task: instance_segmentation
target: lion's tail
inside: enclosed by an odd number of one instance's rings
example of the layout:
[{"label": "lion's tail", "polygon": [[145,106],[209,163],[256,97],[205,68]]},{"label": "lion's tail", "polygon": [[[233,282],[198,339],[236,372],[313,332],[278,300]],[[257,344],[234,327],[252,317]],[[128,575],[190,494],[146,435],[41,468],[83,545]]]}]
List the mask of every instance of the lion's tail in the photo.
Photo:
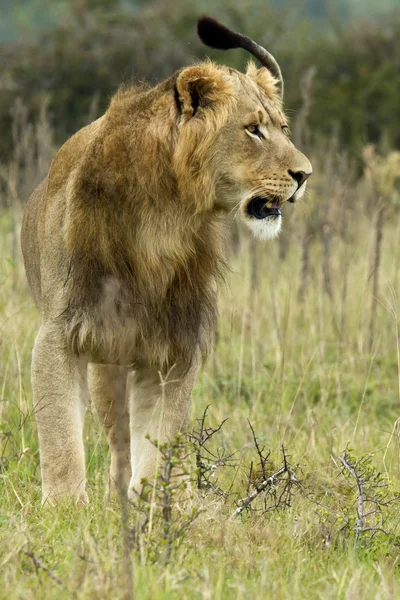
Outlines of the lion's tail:
[{"label": "lion's tail", "polygon": [[248,51],[260,61],[262,65],[269,69],[278,81],[282,94],[283,92],[283,81],[280,68],[276,60],[268,51],[248,37],[240,33],[234,32],[214,19],[205,15],[200,18],[198,22],[197,29],[198,35],[203,43],[209,47],[222,50],[226,50],[236,48],[242,48]]}]

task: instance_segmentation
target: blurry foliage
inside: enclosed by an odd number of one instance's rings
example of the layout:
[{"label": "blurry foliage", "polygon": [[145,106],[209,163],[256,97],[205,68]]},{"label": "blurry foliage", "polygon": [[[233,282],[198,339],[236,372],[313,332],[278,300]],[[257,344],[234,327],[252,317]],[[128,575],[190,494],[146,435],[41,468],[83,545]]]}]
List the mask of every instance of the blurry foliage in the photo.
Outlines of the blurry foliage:
[{"label": "blurry foliage", "polygon": [[28,33],[17,42],[0,45],[0,126],[3,134],[0,140],[0,159],[9,155],[12,147],[12,112],[18,97],[26,107],[32,120],[38,115],[44,96],[49,99],[49,111],[58,144],[105,110],[111,96],[121,83],[145,78],[152,83],[169,76],[177,69],[209,54],[214,60],[242,69],[249,57],[245,51],[216,52],[205,49],[197,39],[195,28],[198,15],[208,12],[234,29],[242,31],[270,49],[280,61],[286,82],[286,106],[290,113],[302,107],[301,85],[306,72],[313,65],[316,69],[311,91],[311,110],[307,124],[315,137],[329,136],[336,129],[341,143],[356,151],[367,143],[381,144],[386,148],[400,145],[400,122],[396,117],[400,92],[400,45],[400,13],[394,13],[373,22],[352,21],[344,23],[334,19],[324,27],[317,27],[315,21],[299,17],[298,11],[260,0],[234,2],[223,0],[216,7],[208,0],[191,3],[180,0],[157,0],[150,2],[107,0],[74,0],[66,6],[65,2],[58,0],[52,8],[53,14],[57,5],[64,18],[51,28],[44,29],[34,37]]}]

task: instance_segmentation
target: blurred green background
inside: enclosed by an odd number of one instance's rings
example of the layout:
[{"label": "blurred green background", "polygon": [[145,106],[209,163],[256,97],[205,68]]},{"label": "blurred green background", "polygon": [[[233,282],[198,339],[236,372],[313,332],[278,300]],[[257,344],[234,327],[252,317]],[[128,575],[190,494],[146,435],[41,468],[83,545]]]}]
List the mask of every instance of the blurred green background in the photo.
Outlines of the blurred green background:
[{"label": "blurred green background", "polygon": [[1,16],[0,30],[0,160],[6,159],[13,147],[13,128],[16,101],[22,102],[28,112],[28,120],[35,122],[45,98],[57,145],[85,124],[102,113],[119,84],[140,79],[156,82],[184,65],[208,55],[217,61],[242,69],[249,57],[244,51],[214,52],[202,47],[196,36],[195,25],[199,15],[207,13],[221,20],[227,25],[252,37],[271,51],[281,64],[286,82],[286,109],[294,116],[304,104],[304,86],[308,87],[308,126],[313,138],[330,138],[334,132],[342,147],[357,157],[361,148],[371,142],[384,152],[400,145],[400,10],[398,0],[268,0],[222,0],[217,3],[207,0],[192,2],[180,0],[149,1],[133,0],[0,0]]},{"label": "blurred green background", "polygon": [[[190,598],[273,600],[400,599],[400,503],[389,501],[380,488],[383,513],[370,510],[366,499],[362,546],[355,548],[355,525],[358,521],[356,484],[350,488],[343,479],[339,457],[349,442],[361,461],[373,456],[374,474],[384,473],[393,494],[400,486],[400,151],[400,19],[399,0],[206,0],[190,1],[46,0],[0,0],[0,581],[0,598],[38,600],[126,598],[127,554],[132,558],[136,598],[155,600]],[[41,511],[38,438],[30,382],[31,349],[40,322],[29,293],[19,248],[22,211],[33,188],[44,178],[58,146],[73,133],[103,112],[119,84],[146,78],[151,83],[171,75],[173,71],[206,56],[242,69],[250,56],[244,51],[211,52],[196,39],[196,20],[204,12],[265,45],[281,63],[294,142],[310,157],[314,171],[304,202],[285,207],[282,235],[271,244],[256,243],[232,217],[229,284],[221,290],[219,328],[215,348],[195,386],[192,421],[208,406],[212,426],[230,417],[218,441],[223,455],[234,451],[238,470],[215,475],[229,493],[221,497],[201,490],[187,509],[179,505],[173,522],[184,531],[188,510],[199,506],[202,512],[187,536],[178,540],[175,565],[149,564],[159,529],[154,527],[139,553],[136,542],[124,553],[120,510],[106,499],[110,457],[95,413],[88,415],[85,437],[91,505],[85,511]],[[292,507],[251,514],[242,520],[231,520],[236,499],[246,496],[261,475],[247,420],[254,426],[260,444],[271,450],[271,470],[284,444],[292,465],[298,464],[304,491],[295,495]],[[134,541],[139,521],[134,509],[129,517],[129,539]]]}]

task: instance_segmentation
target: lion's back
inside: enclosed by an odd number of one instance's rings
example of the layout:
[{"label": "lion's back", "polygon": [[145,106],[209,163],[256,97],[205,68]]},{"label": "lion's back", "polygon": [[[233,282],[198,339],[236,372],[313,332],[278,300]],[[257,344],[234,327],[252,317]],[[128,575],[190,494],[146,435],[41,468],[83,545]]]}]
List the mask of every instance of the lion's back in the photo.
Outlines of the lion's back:
[{"label": "lion's back", "polygon": [[38,308],[40,307],[43,276],[41,272],[41,255],[56,252],[62,229],[59,224],[65,213],[66,189],[68,178],[98,131],[102,117],[80,130],[65,142],[55,155],[46,178],[34,189],[26,205],[23,218],[21,233],[21,245],[28,282],[35,302]]}]

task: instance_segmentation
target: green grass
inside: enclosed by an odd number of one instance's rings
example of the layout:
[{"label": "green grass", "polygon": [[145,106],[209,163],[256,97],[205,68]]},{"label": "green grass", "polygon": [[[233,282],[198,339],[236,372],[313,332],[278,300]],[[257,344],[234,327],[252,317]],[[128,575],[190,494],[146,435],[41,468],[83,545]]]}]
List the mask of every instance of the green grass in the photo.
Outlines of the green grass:
[{"label": "green grass", "polygon": [[[375,236],[372,216],[366,212],[353,221],[345,242],[337,234],[331,244],[330,276],[335,287],[332,301],[324,290],[321,241],[318,234],[310,238],[307,287],[302,300],[298,295],[303,281],[301,225],[310,215],[311,208],[296,206],[290,229],[291,241],[286,259],[279,259],[279,242],[257,245],[258,288],[251,279],[251,254],[246,236],[242,236],[239,254],[231,259],[232,270],[221,296],[218,348],[198,377],[193,400],[192,421],[210,404],[209,414],[212,425],[230,417],[214,443],[229,452],[237,451],[238,467],[219,472],[220,485],[232,492],[226,501],[194,491],[191,500],[181,501],[173,514],[178,523],[195,505],[202,511],[175,548],[171,564],[151,563],[151,551],[157,539],[157,527],[145,534],[141,556],[132,549],[130,559],[135,597],[151,600],[191,598],[363,599],[400,597],[399,551],[400,547],[399,501],[384,509],[388,534],[378,533],[372,541],[366,533],[360,546],[355,549],[356,491],[351,481],[342,474],[338,458],[349,442],[357,458],[372,453],[375,471],[383,473],[394,494],[400,475],[398,418],[400,414],[398,345],[399,231],[395,219],[388,219],[384,228],[379,292],[372,347],[369,343],[371,307],[370,270]],[[0,598],[113,598],[128,598],[127,558],[124,554],[123,523],[119,502],[108,500],[106,487],[109,458],[107,444],[94,414],[88,413],[85,437],[87,450],[89,507],[79,510],[69,505],[47,510],[40,507],[40,476],[38,442],[32,407],[30,383],[30,355],[39,320],[28,291],[20,258],[12,258],[14,230],[11,219],[4,213],[0,222],[0,409],[1,413],[0,448]],[[290,509],[254,512],[235,519],[231,516],[239,497],[245,496],[249,466],[256,458],[248,419],[252,423],[260,441],[270,450],[274,466],[279,464],[282,443],[303,482],[303,493],[295,493]],[[136,518],[135,509],[129,506],[128,527],[133,527]],[[37,569],[30,553],[46,568]],[[350,525],[340,532],[347,519]]]}]

